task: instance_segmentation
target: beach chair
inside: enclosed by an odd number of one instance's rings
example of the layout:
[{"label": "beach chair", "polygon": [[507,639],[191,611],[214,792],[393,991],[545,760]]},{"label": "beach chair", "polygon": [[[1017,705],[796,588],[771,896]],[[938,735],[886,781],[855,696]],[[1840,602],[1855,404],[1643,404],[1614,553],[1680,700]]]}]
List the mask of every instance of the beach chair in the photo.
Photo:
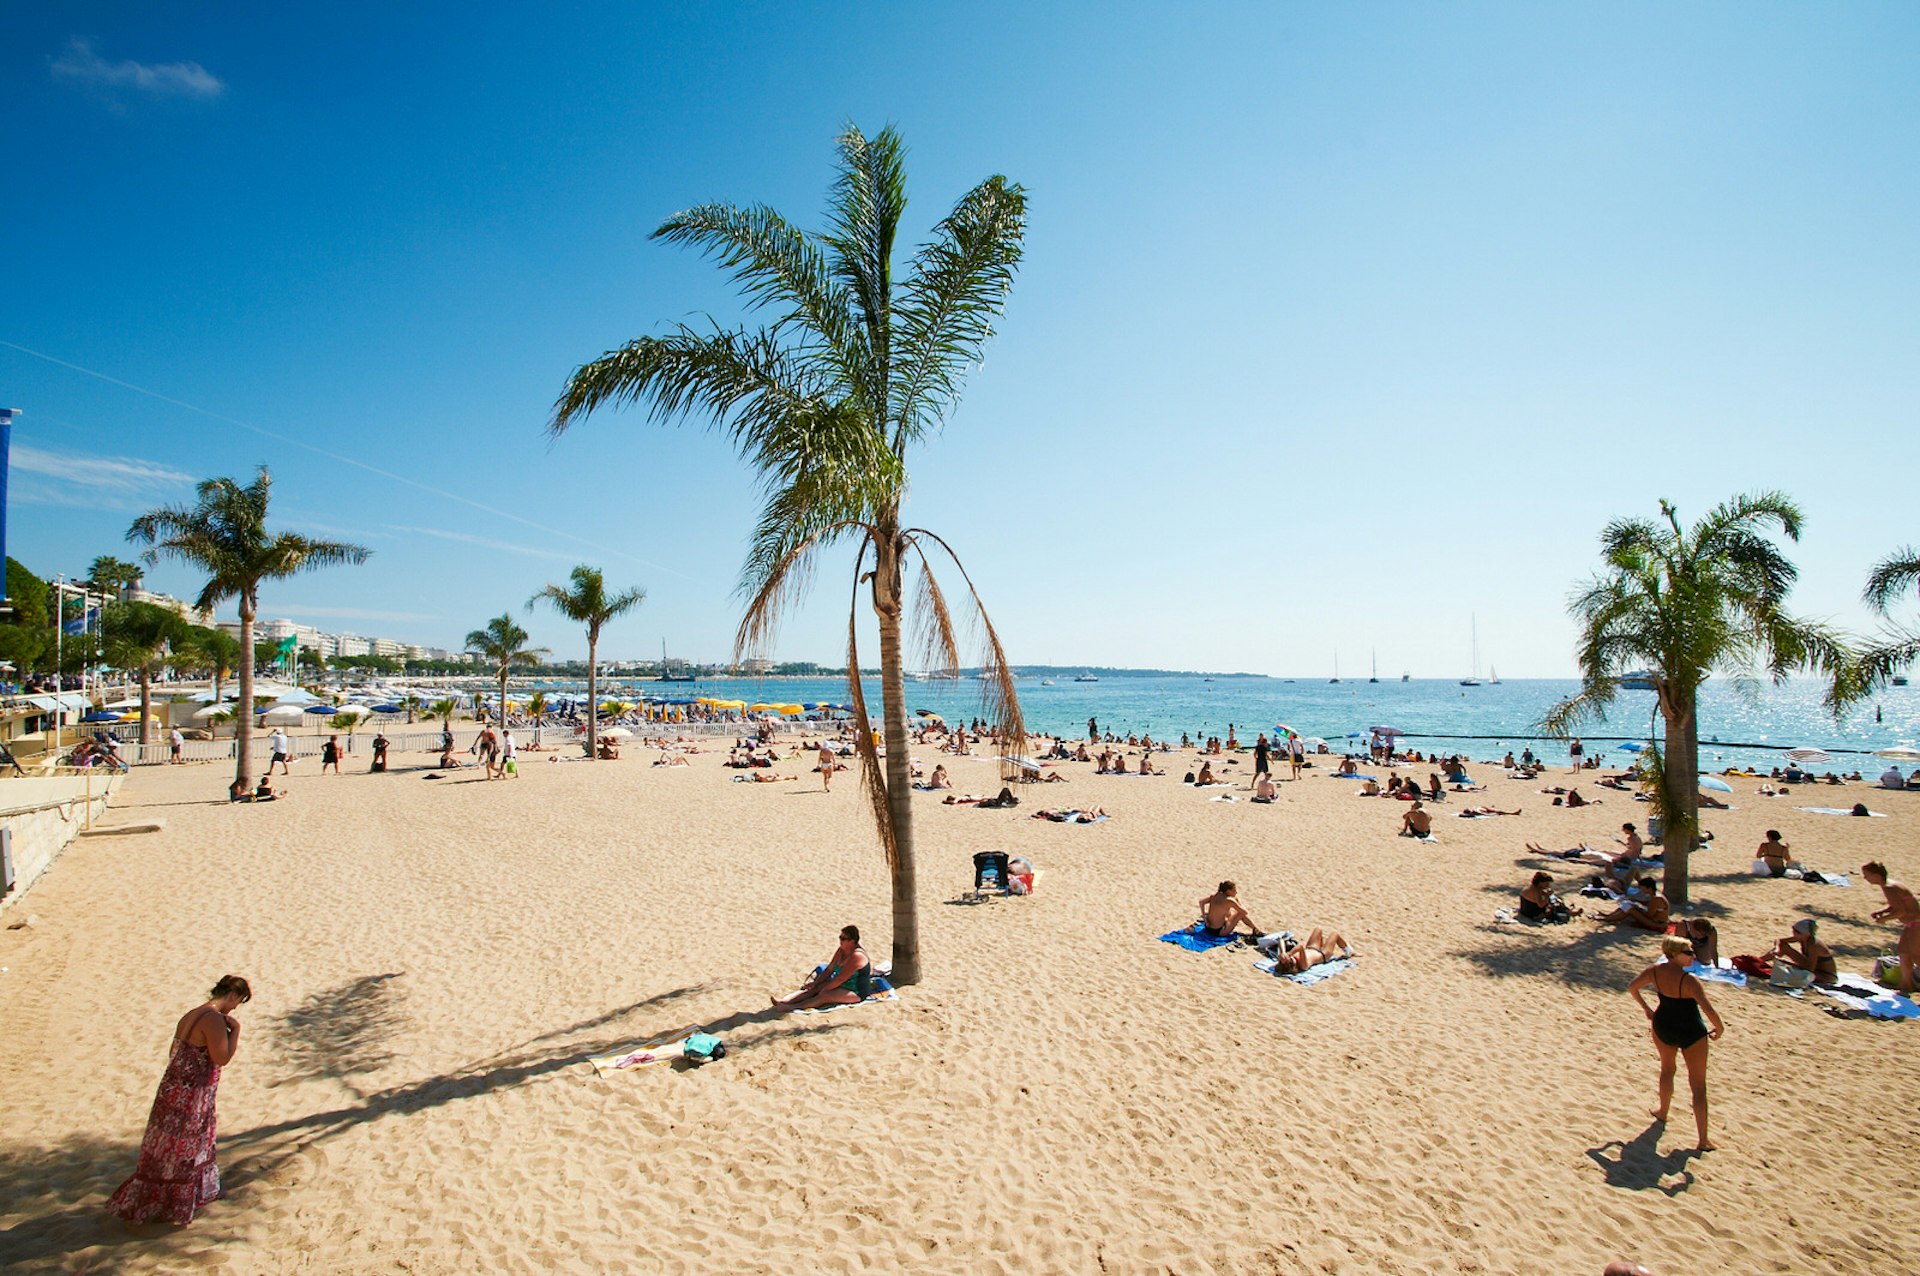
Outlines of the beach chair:
[{"label": "beach chair", "polygon": [[1009,866],[1009,855],[1002,851],[977,852],[973,857],[974,875],[972,894],[976,898],[991,894],[1008,894]]}]

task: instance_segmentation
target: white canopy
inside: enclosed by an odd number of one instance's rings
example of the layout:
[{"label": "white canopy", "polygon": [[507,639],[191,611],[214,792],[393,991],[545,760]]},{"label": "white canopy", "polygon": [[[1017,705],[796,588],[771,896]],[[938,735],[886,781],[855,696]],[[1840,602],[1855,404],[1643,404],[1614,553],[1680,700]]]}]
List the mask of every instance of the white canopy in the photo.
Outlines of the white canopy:
[{"label": "white canopy", "polygon": [[298,704],[281,704],[268,709],[262,716],[262,722],[278,724],[296,724],[304,720],[306,716],[302,707]]}]

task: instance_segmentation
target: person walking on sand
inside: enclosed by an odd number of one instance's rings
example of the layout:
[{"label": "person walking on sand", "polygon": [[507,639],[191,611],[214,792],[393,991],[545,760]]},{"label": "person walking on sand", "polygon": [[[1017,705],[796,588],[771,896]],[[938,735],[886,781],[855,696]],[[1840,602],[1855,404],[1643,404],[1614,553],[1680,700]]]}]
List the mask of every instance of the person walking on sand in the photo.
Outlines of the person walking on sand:
[{"label": "person walking on sand", "polygon": [[1254,751],[1254,773],[1256,777],[1269,774],[1270,768],[1270,747],[1266,734],[1263,732],[1258,735]]},{"label": "person walking on sand", "polygon": [[241,1028],[233,1013],[252,996],[246,979],[228,974],[216,983],[207,1002],[186,1013],[176,1025],[167,1066],[153,1101],[135,1173],[116,1190],[106,1205],[107,1212],[134,1224],[163,1220],[180,1227],[189,1224],[197,1210],[221,1195],[215,1151],[217,1089],[222,1069],[235,1057]]},{"label": "person walking on sand", "polygon": [[1886,866],[1876,860],[1862,866],[1862,874],[1870,884],[1880,886],[1888,906],[1871,914],[1874,921],[1889,921],[1902,927],[1896,950],[1899,965],[1901,994],[1913,996],[1916,965],[1920,965],[1920,905],[1913,892],[1902,884],[1889,878]]},{"label": "person walking on sand", "polygon": [[1580,738],[1576,737],[1570,742],[1569,751],[1572,770],[1576,773],[1581,770],[1583,762],[1583,744]]},{"label": "person walking on sand", "polygon": [[[836,756],[826,743],[822,741],[817,753],[817,769],[822,776],[823,792],[830,792],[831,778],[837,762]],[[943,766],[936,770],[936,777],[945,775]]]},{"label": "person walking on sand", "polygon": [[1287,747],[1292,779],[1298,781],[1301,777],[1305,759],[1305,746],[1304,741],[1299,735],[1293,735],[1288,738]]},{"label": "person walking on sand", "polygon": [[503,779],[510,775],[517,778],[518,774],[517,763],[518,746],[509,727],[502,732],[500,774]]},{"label": "person walking on sand", "polygon": [[181,763],[185,736],[177,725],[170,730],[169,736],[170,756],[169,765],[177,765]]},{"label": "person walking on sand", "polygon": [[[1662,940],[1663,961],[1650,965],[1631,981],[1627,991],[1639,1003],[1648,1020],[1650,1033],[1659,1053],[1658,1107],[1650,1112],[1656,1121],[1665,1122],[1671,1103],[1678,1056],[1686,1061],[1697,1134],[1697,1151],[1715,1150],[1708,1136],[1708,1100],[1706,1080],[1709,1041],[1722,1037],[1724,1025],[1699,980],[1684,969],[1695,957],[1691,943],[1683,938],[1669,937]],[[1658,1006],[1648,1006],[1642,992],[1650,984],[1657,993]]]},{"label": "person walking on sand", "polygon": [[337,735],[331,735],[322,747],[322,762],[321,773],[324,775],[330,766],[336,775],[340,774],[340,750]]},{"label": "person walking on sand", "polygon": [[288,765],[291,755],[290,739],[283,728],[277,726],[269,737],[270,751],[270,761],[267,771],[270,775],[275,764],[280,765],[282,775],[291,775]]}]

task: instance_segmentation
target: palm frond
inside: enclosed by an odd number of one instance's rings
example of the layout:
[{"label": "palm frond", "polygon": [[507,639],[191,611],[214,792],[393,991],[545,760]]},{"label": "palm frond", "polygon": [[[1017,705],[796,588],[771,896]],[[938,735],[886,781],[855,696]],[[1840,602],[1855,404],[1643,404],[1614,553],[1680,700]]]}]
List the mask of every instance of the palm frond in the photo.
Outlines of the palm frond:
[{"label": "palm frond", "polygon": [[1877,614],[1886,616],[1897,596],[1913,590],[1920,584],[1920,550],[1907,545],[1873,567],[1863,592],[1863,601]]},{"label": "palm frond", "polygon": [[864,342],[870,365],[869,392],[876,407],[884,408],[888,365],[895,349],[892,337],[892,260],[899,224],[905,209],[904,142],[891,125],[869,139],[850,123],[837,140],[840,167],[830,195],[827,232],[823,236],[831,275],[851,296],[864,329]]},{"label": "palm frond", "polygon": [[921,541],[931,541],[943,551],[961,576],[971,603],[972,614],[984,638],[982,694],[987,718],[1004,738],[1008,753],[1018,755],[1026,750],[1026,734],[1012,669],[1001,641],[975,585],[955,551],[944,539],[927,530],[916,528],[906,533],[930,573]]},{"label": "palm frond", "polygon": [[664,336],[638,338],[575,370],[555,404],[548,432],[558,437],[576,421],[603,406],[624,406],[646,401],[650,421],[663,422],[682,416],[702,416],[737,442],[789,414],[819,411],[814,401],[827,395],[832,385],[817,366],[784,350],[773,333],[720,329],[702,333],[684,324]]},{"label": "palm frond", "polygon": [[856,750],[862,764],[861,782],[883,850],[890,875],[896,875],[900,868],[900,854],[892,823],[887,785],[874,740],[874,735],[861,681],[857,639],[857,621],[860,611],[861,570],[867,558],[868,544],[863,543],[855,561],[853,594],[848,627],[848,667],[849,703],[854,713]]},{"label": "palm frond", "polygon": [[916,598],[912,609],[913,633],[912,641],[917,653],[919,668],[957,672],[962,660],[951,614],[923,549],[915,543],[920,560]]},{"label": "palm frond", "polygon": [[1011,288],[1022,253],[1025,224],[1024,189],[996,175],[969,191],[935,229],[933,239],[919,250],[896,312],[897,349],[889,418],[895,449],[939,426],[970,368],[978,363]]},{"label": "palm frond", "polygon": [[825,256],[808,237],[771,208],[707,204],[675,214],[654,231],[652,238],[696,247],[728,273],[747,298],[750,308],[777,308],[775,329],[792,324],[802,325],[841,362],[852,367],[862,362],[858,333],[851,323],[845,292],[828,273]]},{"label": "palm frond", "polygon": [[865,523],[837,519],[815,529],[798,520],[785,522],[775,517],[763,516],[761,527],[756,531],[740,587],[746,603],[736,632],[733,656],[734,661],[765,655],[771,651],[780,618],[811,584],[815,551],[843,534],[870,529]]}]

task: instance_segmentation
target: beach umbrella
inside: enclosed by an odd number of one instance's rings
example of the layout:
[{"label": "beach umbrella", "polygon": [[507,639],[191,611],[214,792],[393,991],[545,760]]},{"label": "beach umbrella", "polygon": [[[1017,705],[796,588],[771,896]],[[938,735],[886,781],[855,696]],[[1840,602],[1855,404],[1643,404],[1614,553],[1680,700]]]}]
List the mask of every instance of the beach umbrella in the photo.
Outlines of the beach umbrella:
[{"label": "beach umbrella", "polygon": [[1399,728],[1389,726],[1376,726],[1369,729],[1371,734],[1384,737],[1395,737],[1407,734]]},{"label": "beach umbrella", "polygon": [[1899,762],[1920,762],[1920,750],[1907,745],[1897,745],[1876,752],[1874,756],[1880,759]]},{"label": "beach umbrella", "polygon": [[307,714],[331,716],[336,710],[333,706],[315,703],[303,706],[303,712]]},{"label": "beach umbrella", "polygon": [[372,706],[372,712],[386,714],[397,714],[405,712],[404,706],[396,703],[388,703]]},{"label": "beach umbrella", "polygon": [[1011,764],[1028,771],[1038,773],[1042,768],[1042,764],[1027,757],[1017,755],[998,756],[993,761]]},{"label": "beach umbrella", "polygon": [[315,703],[318,698],[303,690],[296,688],[273,697],[277,703],[283,705],[302,705]]},{"label": "beach umbrella", "polygon": [[261,714],[263,722],[278,724],[287,723],[296,723],[303,719],[304,713],[300,705],[277,705]]},{"label": "beach umbrella", "polygon": [[104,710],[96,710],[85,715],[79,720],[83,723],[92,724],[117,723],[121,721],[121,715],[116,712],[111,712]]},{"label": "beach umbrella", "polygon": [[1787,750],[1783,756],[1790,761],[1802,763],[1827,763],[1833,760],[1830,754],[1821,749],[1813,747],[1803,747]]},{"label": "beach umbrella", "polygon": [[1638,753],[1646,750],[1651,747],[1646,743],[1635,741],[1629,741],[1623,743],[1618,746],[1620,750],[1632,753]]},{"label": "beach umbrella", "polygon": [[1311,749],[1316,749],[1322,747],[1328,747],[1328,743],[1325,739],[1317,737],[1301,737],[1301,741],[1304,748]]},{"label": "beach umbrella", "polygon": [[205,721],[220,715],[231,715],[233,711],[233,706],[229,704],[214,704],[210,703],[198,709],[191,715],[194,719]]},{"label": "beach umbrella", "polygon": [[597,732],[598,736],[603,739],[625,740],[632,737],[633,732],[623,727],[613,727]]},{"label": "beach umbrella", "polygon": [[362,704],[355,703],[341,706],[335,711],[336,715],[358,719],[363,719],[371,716],[375,711],[372,707]]},{"label": "beach umbrella", "polygon": [[1724,781],[1712,776],[1701,776],[1698,781],[1699,788],[1732,794],[1734,790]]}]

